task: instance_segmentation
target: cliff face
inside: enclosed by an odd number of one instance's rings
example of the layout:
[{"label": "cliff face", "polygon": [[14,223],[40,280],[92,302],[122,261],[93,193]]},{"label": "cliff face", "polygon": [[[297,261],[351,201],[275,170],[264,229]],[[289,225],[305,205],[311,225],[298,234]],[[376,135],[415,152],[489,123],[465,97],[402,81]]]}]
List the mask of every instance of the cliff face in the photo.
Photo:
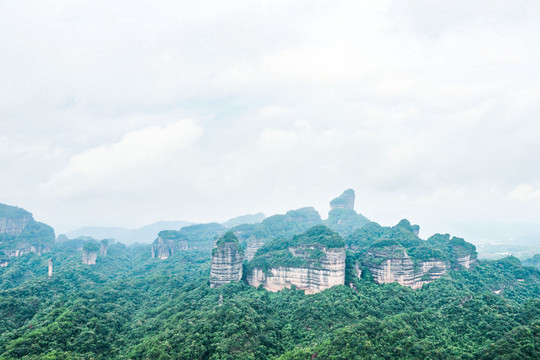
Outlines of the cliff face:
[{"label": "cliff face", "polygon": [[159,233],[157,238],[152,245],[151,252],[153,258],[166,259],[174,255],[177,251],[187,250],[189,246],[187,237],[179,231],[169,230],[164,230]]},{"label": "cliff face", "polygon": [[460,264],[458,265],[465,268],[469,268],[472,266],[477,263],[476,257],[473,256],[475,255],[469,254],[468,255],[458,256],[456,260],[457,264]]},{"label": "cliff face", "polygon": [[246,260],[251,261],[254,257],[258,249],[262,247],[268,239],[258,237],[256,236],[252,236],[247,240],[247,244],[245,252]]},{"label": "cliff face", "polygon": [[416,266],[404,249],[397,247],[389,247],[386,248],[369,251],[365,264],[370,271],[375,281],[380,284],[396,282],[403,286],[408,286],[415,289],[420,287],[441,277],[447,272],[448,266],[446,262],[442,260],[434,259],[423,261],[418,261]]},{"label": "cliff face", "polygon": [[39,255],[49,252],[54,242],[54,230],[49,226],[45,224],[34,221],[32,214],[23,209],[17,207],[0,204],[0,235],[2,235],[0,242],[0,250],[10,257],[19,256],[28,253],[35,253]]},{"label": "cliff face", "polygon": [[402,249],[391,247],[375,250],[373,250],[368,253],[368,259],[365,263],[372,275],[374,280],[379,284],[397,282],[404,286],[413,286],[415,282],[414,265],[407,253]]},{"label": "cliff face", "polygon": [[0,217],[0,234],[15,235],[21,234],[26,226],[26,224],[33,218],[30,214],[28,215],[24,215],[14,218]]},{"label": "cliff face", "polygon": [[210,276],[210,282],[212,287],[217,287],[232,281],[239,281],[242,277],[242,265],[244,254],[235,235],[232,232],[228,232],[216,242],[216,245],[212,251],[211,269]]},{"label": "cliff face", "polygon": [[293,285],[309,294],[316,293],[336,285],[344,285],[345,275],[345,252],[344,248],[327,248],[323,246],[309,245],[291,247],[289,250],[293,256],[306,259],[309,252],[314,250],[319,251],[323,254],[318,260],[318,264],[313,263],[305,267],[283,267],[271,268],[266,271],[257,267],[248,275],[247,279],[249,284],[256,287],[262,284],[264,288],[270,291],[278,291]]},{"label": "cliff face", "polygon": [[95,265],[96,263],[97,258],[98,254],[98,250],[85,250],[83,249],[82,259],[82,263],[84,264],[91,265]]}]

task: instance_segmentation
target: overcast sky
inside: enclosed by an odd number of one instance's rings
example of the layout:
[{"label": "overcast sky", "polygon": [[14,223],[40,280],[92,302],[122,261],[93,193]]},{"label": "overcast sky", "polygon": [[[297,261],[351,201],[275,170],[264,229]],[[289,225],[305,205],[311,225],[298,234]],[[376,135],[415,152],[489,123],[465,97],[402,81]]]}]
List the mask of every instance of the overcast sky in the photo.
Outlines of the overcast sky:
[{"label": "overcast sky", "polygon": [[223,221],[233,216],[261,211],[268,215],[306,206],[315,206],[325,218],[329,201],[348,187],[357,190],[356,210],[386,226],[406,217],[423,228],[423,235],[447,231],[457,222],[540,223],[540,1],[487,1],[164,1],[43,1],[0,1],[0,202],[23,207],[60,232],[86,225],[137,227],[159,220]]}]

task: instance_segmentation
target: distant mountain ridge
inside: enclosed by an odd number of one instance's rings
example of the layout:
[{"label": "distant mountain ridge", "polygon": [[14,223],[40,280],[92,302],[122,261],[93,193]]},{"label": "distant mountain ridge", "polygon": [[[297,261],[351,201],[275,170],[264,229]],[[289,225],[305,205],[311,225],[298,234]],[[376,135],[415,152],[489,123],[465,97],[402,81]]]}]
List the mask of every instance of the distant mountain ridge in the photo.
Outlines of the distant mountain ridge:
[{"label": "distant mountain ridge", "polygon": [[193,222],[183,221],[158,221],[158,222],[147,225],[137,229],[127,229],[119,227],[84,227],[65,233],[66,236],[70,238],[76,238],[82,236],[89,236],[97,239],[114,238],[117,242],[121,242],[126,244],[141,243],[152,243],[160,231],[166,230],[177,229],[194,224]]}]

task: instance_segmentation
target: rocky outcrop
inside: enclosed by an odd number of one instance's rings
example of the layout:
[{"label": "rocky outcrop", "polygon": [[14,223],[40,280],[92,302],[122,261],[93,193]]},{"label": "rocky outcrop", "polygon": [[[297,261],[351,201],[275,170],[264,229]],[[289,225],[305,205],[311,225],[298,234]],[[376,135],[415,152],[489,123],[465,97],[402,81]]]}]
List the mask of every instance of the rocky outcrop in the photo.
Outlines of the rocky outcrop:
[{"label": "rocky outcrop", "polygon": [[268,239],[259,237],[255,235],[252,235],[247,241],[247,245],[245,251],[245,256],[248,261],[251,261],[254,257],[258,249],[262,247]]},{"label": "rocky outcrop", "polygon": [[467,254],[469,255],[458,256],[456,260],[457,264],[462,267],[467,268],[469,268],[475,264],[476,264],[477,260],[471,254]]},{"label": "rocky outcrop", "polygon": [[417,261],[416,265],[404,249],[398,246],[390,246],[384,248],[374,249],[368,252],[368,255],[364,263],[371,273],[375,282],[382,284],[396,282],[403,286],[408,286],[414,289],[420,288],[424,285],[441,277],[447,272],[448,266],[446,262],[442,260],[434,259],[423,261]]},{"label": "rocky outcrop", "polygon": [[164,230],[159,233],[157,238],[152,245],[151,252],[153,258],[166,259],[172,256],[179,251],[186,250],[189,248],[188,241],[187,237],[179,231],[169,230]]},{"label": "rocky outcrop", "polygon": [[300,235],[295,236],[288,240],[275,240],[262,247],[248,266],[247,282],[254,287],[262,286],[269,291],[276,291],[293,286],[310,294],[321,291],[336,285],[344,284],[345,276],[345,252],[343,239],[335,232],[323,225],[316,225]]},{"label": "rocky outcrop", "polygon": [[49,258],[48,261],[48,277],[51,278],[53,274],[53,262],[52,258]]},{"label": "rocky outcrop", "polygon": [[100,243],[100,255],[102,256],[106,256],[108,251],[109,241],[108,239],[102,239]]},{"label": "rocky outcrop", "polygon": [[29,253],[35,253],[39,255],[49,252],[54,242],[54,230],[49,226],[45,224],[34,221],[32,214],[25,210],[17,207],[0,204],[0,233],[3,237],[0,241],[0,250],[10,257],[20,256]]},{"label": "rocky outcrop", "polygon": [[368,219],[354,210],[355,195],[353,190],[350,189],[345,191],[342,195],[332,200],[330,203],[331,210],[329,212],[327,220],[324,221],[325,225],[343,236],[348,236],[356,230],[369,223]]},{"label": "rocky outcrop", "polygon": [[244,257],[244,252],[240,246],[237,238],[234,233],[229,231],[219,238],[212,251],[210,278],[211,287],[217,287],[232,281],[239,281],[242,277],[242,264]]},{"label": "rocky outcrop", "polygon": [[366,264],[370,271],[375,282],[382,284],[396,282],[404,286],[408,286],[412,287],[415,283],[414,265],[407,253],[402,249],[389,248],[376,251],[372,251],[368,253],[369,259]]},{"label": "rocky outcrop", "polygon": [[25,228],[27,224],[32,218],[31,214],[24,215],[14,218],[0,217],[0,234],[15,235],[21,234]]},{"label": "rocky outcrop", "polygon": [[420,262],[418,268],[415,269],[415,279],[414,284],[410,287],[415,288],[419,288],[426,284],[435,280],[443,276],[447,272],[448,266],[446,262],[441,260],[433,260],[431,261],[426,261]]},{"label": "rocky outcrop", "polygon": [[330,202],[331,209],[348,209],[352,210],[354,209],[355,199],[355,193],[353,189],[349,189],[344,191],[341,195],[334,199]]},{"label": "rocky outcrop", "polygon": [[91,265],[95,265],[97,260],[98,252],[96,249],[95,251],[85,250],[83,249],[82,259],[82,263],[84,264]]},{"label": "rocky outcrop", "polygon": [[82,263],[84,264],[91,265],[95,265],[98,255],[99,249],[100,251],[100,246],[94,241],[89,241],[91,242],[84,243],[83,247],[82,258]]},{"label": "rocky outcrop", "polygon": [[324,255],[319,258],[319,264],[313,263],[306,267],[283,267],[271,268],[266,271],[262,269],[256,268],[248,275],[247,279],[249,284],[256,287],[262,284],[265,289],[275,292],[294,285],[299,289],[304,291],[308,294],[316,293],[324,290],[336,285],[343,285],[345,278],[345,252],[344,248],[327,248],[323,246],[311,245],[292,247],[289,250],[293,256],[306,259],[310,250],[321,251]]}]

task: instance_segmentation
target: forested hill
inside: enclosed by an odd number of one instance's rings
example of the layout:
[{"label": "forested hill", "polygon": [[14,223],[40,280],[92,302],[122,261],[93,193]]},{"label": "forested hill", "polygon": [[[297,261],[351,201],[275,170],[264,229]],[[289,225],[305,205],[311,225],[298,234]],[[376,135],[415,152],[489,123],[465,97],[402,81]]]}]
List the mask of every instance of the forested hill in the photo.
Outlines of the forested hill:
[{"label": "forested hill", "polygon": [[[477,260],[474,246],[463,239],[439,233],[426,240],[419,239],[419,227],[404,219],[392,227],[381,226],[354,212],[354,191],[348,190],[331,202],[332,209],[326,221],[312,208],[304,208],[266,218],[260,223],[238,225],[230,229],[216,223],[194,225],[175,230],[160,231],[154,244],[127,246],[121,243],[84,237],[53,243],[54,231],[42,223],[37,229],[31,214],[14,207],[4,208],[0,254],[0,360],[15,359],[271,359],[288,360],[345,359],[540,359],[540,270],[532,266],[523,266],[517,258],[509,257],[494,262]],[[338,259],[329,255],[333,251],[340,252],[340,285],[321,286],[312,295],[286,283],[275,292],[246,284],[253,267],[260,267],[270,279],[273,269],[287,266],[320,274],[326,264]],[[225,266],[236,253],[236,280],[210,284],[212,258]]]},{"label": "forested hill", "polygon": [[[444,277],[415,290],[396,284],[376,284],[368,277],[356,278],[352,266],[347,269],[347,284],[352,283],[352,287],[340,285],[313,295],[306,295],[301,291],[289,289],[274,293],[252,287],[242,282],[233,282],[216,289],[209,287],[210,252],[194,249],[180,252],[165,260],[151,259],[150,246],[126,247],[121,244],[110,245],[107,256],[99,257],[94,266],[81,264],[81,251],[68,242],[54,248],[46,257],[35,254],[25,254],[12,260],[9,267],[0,268],[0,359],[313,359],[385,359],[394,358],[427,359],[519,359],[538,359],[540,328],[540,273],[532,267],[523,267],[517,258],[508,258],[494,262],[481,262],[471,270],[451,271]],[[55,274],[48,279],[46,261],[49,256],[55,265]]]}]

